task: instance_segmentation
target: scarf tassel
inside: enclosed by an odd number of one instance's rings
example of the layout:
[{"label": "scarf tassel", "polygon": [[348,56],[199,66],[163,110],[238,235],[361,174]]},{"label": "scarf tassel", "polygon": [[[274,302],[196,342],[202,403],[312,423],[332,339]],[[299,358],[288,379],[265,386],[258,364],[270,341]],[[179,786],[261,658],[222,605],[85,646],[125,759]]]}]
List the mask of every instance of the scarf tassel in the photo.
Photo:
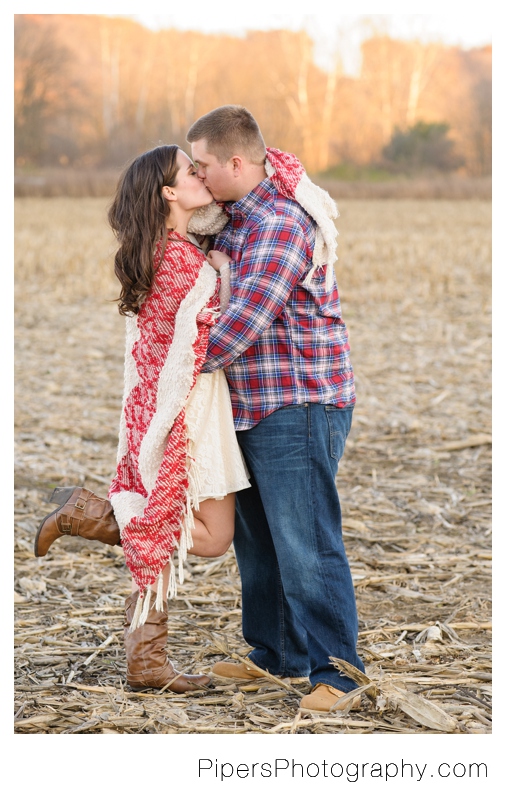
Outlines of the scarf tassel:
[{"label": "scarf tassel", "polygon": [[157,589],[155,603],[155,609],[158,611],[164,611],[164,606],[163,585],[163,573],[160,573],[157,580]]},{"label": "scarf tassel", "polygon": [[129,629],[130,633],[137,629],[141,624],[140,620],[142,613],[143,609],[143,605],[145,598],[139,592],[139,597],[138,597],[134,611],[133,617]]},{"label": "scarf tassel", "polygon": [[[193,546],[192,530],[195,526],[193,510],[199,510],[199,503],[198,499],[201,492],[201,481],[195,459],[192,454],[192,443],[189,439],[187,444],[188,452],[187,466],[188,486],[185,501],[185,507],[182,518],[180,539],[175,541],[175,548],[178,553],[178,579],[181,586],[184,582],[184,565],[188,556],[188,552]],[[157,579],[155,602],[155,610],[164,611],[164,602],[177,596],[176,570],[171,555],[169,559],[170,571],[166,595],[164,598],[163,583],[163,573],[160,573]],[[148,588],[144,596],[139,595],[136,604],[131,624],[129,629],[131,633],[146,622],[150,609],[152,590]]]}]

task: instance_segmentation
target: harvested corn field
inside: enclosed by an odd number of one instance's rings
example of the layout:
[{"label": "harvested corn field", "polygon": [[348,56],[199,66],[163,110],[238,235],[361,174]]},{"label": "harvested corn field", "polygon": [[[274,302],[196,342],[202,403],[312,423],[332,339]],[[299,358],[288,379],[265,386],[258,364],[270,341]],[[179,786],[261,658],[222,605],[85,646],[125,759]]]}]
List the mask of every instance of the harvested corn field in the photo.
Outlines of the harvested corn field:
[{"label": "harvested corn field", "polygon": [[[209,689],[182,696],[155,690],[133,693],[125,684],[125,661],[122,646],[122,610],[131,582],[120,550],[68,537],[57,541],[46,558],[33,557],[33,541],[39,522],[53,507],[46,501],[54,486],[82,484],[103,496],[114,470],[123,373],[123,322],[113,301],[117,288],[110,274],[114,244],[106,224],[105,199],[17,199],[16,204],[16,375],[15,602],[16,630],[15,733],[214,734],[491,734],[491,210],[489,201],[347,200],[340,204],[338,277],[345,319],[349,325],[358,399],[353,425],[338,477],[344,517],[344,534],[356,591],[360,623],[359,652],[367,668],[360,710],[302,717],[299,698],[310,689],[305,681],[290,684],[270,678],[241,686],[214,682]],[[208,672],[217,659],[244,657],[249,650],[241,635],[240,583],[233,550],[217,560],[189,558],[184,582],[169,613],[169,649],[178,670]]]}]

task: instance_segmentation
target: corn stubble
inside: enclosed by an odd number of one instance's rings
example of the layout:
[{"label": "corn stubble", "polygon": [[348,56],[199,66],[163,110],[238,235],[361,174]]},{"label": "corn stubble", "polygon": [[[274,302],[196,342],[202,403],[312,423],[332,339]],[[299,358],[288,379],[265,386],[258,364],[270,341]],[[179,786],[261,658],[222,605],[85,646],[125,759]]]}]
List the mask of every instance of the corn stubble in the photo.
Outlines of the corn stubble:
[{"label": "corn stubble", "polygon": [[[491,207],[486,200],[344,200],[340,202],[338,279],[356,376],[358,400],[351,433],[338,476],[344,519],[344,534],[355,586],[360,620],[359,649],[368,673],[358,690],[363,701],[359,711],[337,710],[325,717],[303,718],[298,711],[299,696],[309,685],[284,686],[266,679],[247,685],[221,685],[186,696],[127,690],[122,642],[122,606],[130,586],[121,550],[70,539],[57,541],[45,559],[32,558],[33,539],[39,520],[53,508],[46,502],[53,486],[84,482],[96,493],[105,493],[114,468],[122,388],[123,324],[113,301],[118,291],[112,273],[113,240],[106,223],[106,199],[25,199],[16,200],[16,444],[15,535],[16,682],[15,733],[35,734],[216,733],[285,734],[358,733],[491,734]],[[205,672],[226,653],[244,657],[249,649],[241,637],[240,582],[233,550],[218,560],[189,559],[186,579],[169,617],[169,647],[178,669]],[[336,669],[349,669],[335,654],[331,654]]]}]

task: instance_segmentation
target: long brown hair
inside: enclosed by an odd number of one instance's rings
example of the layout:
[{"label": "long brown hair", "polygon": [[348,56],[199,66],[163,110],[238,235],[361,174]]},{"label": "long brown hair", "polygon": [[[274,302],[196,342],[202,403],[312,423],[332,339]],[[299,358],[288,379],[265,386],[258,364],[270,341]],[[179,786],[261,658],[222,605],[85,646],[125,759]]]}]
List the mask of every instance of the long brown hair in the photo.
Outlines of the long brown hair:
[{"label": "long brown hair", "polygon": [[120,177],[114,199],[108,213],[108,221],[120,245],[115,255],[114,270],[122,288],[118,300],[118,307],[121,315],[138,314],[143,300],[149,291],[154,279],[153,255],[156,242],[161,238],[166,239],[166,219],[169,214],[169,204],[162,196],[162,186],[175,186],[178,169],[177,161],[178,145],[161,145],[143,154],[133,160]]}]

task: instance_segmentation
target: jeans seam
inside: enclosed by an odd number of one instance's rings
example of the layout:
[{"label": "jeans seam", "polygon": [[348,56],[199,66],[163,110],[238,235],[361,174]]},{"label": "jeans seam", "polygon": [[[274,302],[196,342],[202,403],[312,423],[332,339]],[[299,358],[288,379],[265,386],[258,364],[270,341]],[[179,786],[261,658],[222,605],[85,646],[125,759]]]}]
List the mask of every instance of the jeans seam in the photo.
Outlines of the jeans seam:
[{"label": "jeans seam", "polygon": [[351,427],[351,422],[346,426],[347,430],[345,436],[341,430],[336,430],[335,436],[339,438],[341,445],[341,455],[337,456],[337,448],[334,447],[334,436],[332,431],[332,427],[330,423],[330,414],[339,412],[339,409],[335,412],[333,407],[330,408],[325,406],[326,417],[329,434],[329,451],[332,458],[339,464],[345,449],[347,440]]},{"label": "jeans seam", "polygon": [[279,613],[280,635],[280,674],[284,675],[286,667],[285,629],[284,605],[283,598],[283,591],[280,571],[277,565],[278,581],[278,603]]}]

